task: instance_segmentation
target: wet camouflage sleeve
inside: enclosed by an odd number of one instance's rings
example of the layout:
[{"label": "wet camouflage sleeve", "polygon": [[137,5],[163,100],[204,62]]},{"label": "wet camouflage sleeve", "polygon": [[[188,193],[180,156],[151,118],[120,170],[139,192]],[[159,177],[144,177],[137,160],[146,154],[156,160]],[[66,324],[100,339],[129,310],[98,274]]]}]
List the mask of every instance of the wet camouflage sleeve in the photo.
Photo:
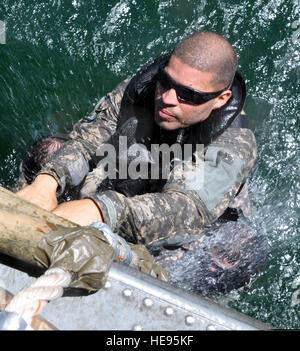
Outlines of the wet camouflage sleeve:
[{"label": "wet camouflage sleeve", "polygon": [[129,80],[128,79],[121,83],[110,93],[99,101],[92,113],[77,122],[74,127],[70,135],[71,140],[66,142],[54,155],[50,161],[43,167],[39,174],[44,173],[51,174],[58,182],[60,187],[58,193],[61,194],[64,190],[66,185],[76,186],[80,184],[89,171],[89,162],[91,157],[102,144],[115,132],[118,115],[123,92]]},{"label": "wet camouflage sleeve", "polygon": [[177,165],[171,173],[162,193],[146,194],[128,198],[114,191],[105,191],[92,197],[98,204],[102,211],[105,222],[115,231],[119,233],[131,242],[147,244],[159,239],[178,234],[188,233],[192,234],[200,233],[202,228],[216,221],[233,201],[240,187],[247,179],[256,157],[256,143],[252,131],[248,129],[229,128],[201,153],[197,155],[200,160],[199,164],[186,162],[185,169]]}]

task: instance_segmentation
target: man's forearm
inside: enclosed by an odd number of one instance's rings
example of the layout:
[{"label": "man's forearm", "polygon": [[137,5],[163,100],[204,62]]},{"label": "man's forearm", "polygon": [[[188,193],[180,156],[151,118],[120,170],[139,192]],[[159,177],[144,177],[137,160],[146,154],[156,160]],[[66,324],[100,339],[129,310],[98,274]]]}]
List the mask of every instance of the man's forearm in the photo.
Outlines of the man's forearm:
[{"label": "man's forearm", "polygon": [[77,200],[73,201],[65,202],[61,204],[51,212],[55,214],[81,226],[88,226],[95,222],[103,222],[103,219],[101,211],[97,204],[93,200],[89,199],[85,199],[81,200]]}]

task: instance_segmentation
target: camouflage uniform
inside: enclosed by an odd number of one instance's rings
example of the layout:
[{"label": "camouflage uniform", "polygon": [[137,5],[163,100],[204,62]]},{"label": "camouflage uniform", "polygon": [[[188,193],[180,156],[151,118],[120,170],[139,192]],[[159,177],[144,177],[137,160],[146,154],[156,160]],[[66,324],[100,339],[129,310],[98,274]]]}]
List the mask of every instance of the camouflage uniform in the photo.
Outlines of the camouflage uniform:
[{"label": "camouflage uniform", "polygon": [[[114,231],[119,233],[131,242],[145,244],[180,233],[199,233],[204,227],[212,224],[221,216],[231,203],[236,202],[235,196],[242,185],[247,179],[256,157],[256,144],[254,135],[250,129],[229,128],[205,148],[204,167],[204,186],[192,188],[188,182],[187,178],[197,174],[197,169],[193,169],[193,164],[187,177],[173,177],[177,170],[174,168],[161,192],[157,193],[147,193],[129,198],[113,190],[108,190],[88,195],[100,206],[105,221]],[[122,97],[128,81],[127,79],[105,97],[100,100],[91,114],[77,123],[70,135],[71,139],[56,153],[54,158],[42,169],[41,173],[48,173],[56,178],[60,186],[60,192],[64,190],[66,185],[76,186],[86,178],[86,182],[95,183],[94,189],[102,182],[101,170],[95,170],[89,174],[89,161],[98,148],[109,139],[112,134],[116,131]]]},{"label": "camouflage uniform", "polygon": [[[255,138],[251,129],[229,123],[224,130],[204,145],[204,152],[194,151],[194,158],[185,159],[171,168],[166,180],[153,191],[141,191],[132,196],[126,196],[114,186],[105,186],[105,174],[103,166],[95,161],[95,154],[117,134],[123,124],[124,116],[122,109],[128,87],[133,86],[141,91],[139,83],[133,80],[144,70],[142,68],[135,76],[119,84],[115,89],[100,100],[93,111],[89,115],[77,122],[70,134],[70,139],[55,153],[53,158],[39,172],[52,175],[59,183],[58,196],[66,189],[82,185],[80,198],[92,198],[98,205],[103,215],[104,221],[115,232],[122,236],[128,241],[135,244],[144,244],[156,258],[157,262],[165,268],[167,273],[173,273],[167,269],[173,269],[172,262],[179,262],[179,266],[190,264],[183,260],[190,253],[197,253],[202,244],[208,242],[207,227],[216,226],[229,209],[238,209],[245,215],[249,209],[247,186],[247,179],[255,161],[257,152]],[[145,122],[143,129],[147,132],[149,120],[154,122],[153,113],[143,115],[145,108],[140,114]],[[190,277],[194,281],[202,277],[195,270],[196,278]],[[132,188],[136,188],[138,181],[133,181]],[[148,108],[149,100],[145,100],[144,107]],[[128,94],[130,101],[134,100],[133,95]],[[157,245],[164,249],[155,251]],[[239,230],[239,226],[235,225],[234,231]],[[171,240],[175,240],[175,247],[172,246]],[[147,85],[150,79],[146,74]],[[166,141],[161,137],[160,144]],[[203,260],[199,258],[199,267]],[[201,160],[197,164],[194,160]],[[247,281],[248,276],[242,281]],[[193,125],[190,129],[195,130]],[[250,238],[247,242],[251,244]]]}]

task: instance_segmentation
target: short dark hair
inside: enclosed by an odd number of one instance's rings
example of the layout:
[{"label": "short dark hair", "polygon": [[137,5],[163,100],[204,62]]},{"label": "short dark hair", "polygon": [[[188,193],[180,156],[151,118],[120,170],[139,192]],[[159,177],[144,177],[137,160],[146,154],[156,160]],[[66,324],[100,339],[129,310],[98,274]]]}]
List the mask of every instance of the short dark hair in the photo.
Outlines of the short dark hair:
[{"label": "short dark hair", "polygon": [[217,33],[201,31],[202,32],[196,32],[183,39],[180,43],[177,44],[172,53],[174,55],[184,63],[202,72],[209,72],[214,74],[211,83],[213,86],[224,87],[228,86],[233,81],[238,65],[238,61],[236,53],[231,44],[223,37]]},{"label": "short dark hair", "polygon": [[37,174],[41,169],[50,159],[55,152],[62,146],[66,139],[60,137],[46,136],[47,137],[42,137],[34,141],[27,151],[24,159],[22,163],[22,169],[25,178],[28,184],[31,184],[35,178]]}]

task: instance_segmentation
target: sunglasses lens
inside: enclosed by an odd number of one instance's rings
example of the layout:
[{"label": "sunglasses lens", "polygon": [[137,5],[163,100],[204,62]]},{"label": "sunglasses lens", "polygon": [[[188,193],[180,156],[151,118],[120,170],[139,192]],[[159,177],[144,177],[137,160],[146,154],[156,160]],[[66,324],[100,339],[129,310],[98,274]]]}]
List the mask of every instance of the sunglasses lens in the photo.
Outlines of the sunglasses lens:
[{"label": "sunglasses lens", "polygon": [[158,75],[157,79],[161,87],[166,91],[172,89],[176,91],[178,101],[185,102],[191,104],[198,105],[202,104],[218,96],[221,91],[214,93],[205,93],[199,92],[193,89],[180,85],[173,81],[171,77],[166,73],[164,69],[160,69]]},{"label": "sunglasses lens", "polygon": [[194,92],[191,90],[186,89],[182,87],[183,88],[179,88],[176,90],[178,99],[181,101],[186,102],[192,104],[201,104],[205,102],[205,98],[204,100],[201,96],[196,96]]},{"label": "sunglasses lens", "polygon": [[159,72],[158,77],[158,81],[163,90],[168,91],[166,90],[174,89],[176,92],[177,97],[179,101],[187,102],[192,103],[193,99],[192,98],[192,93],[187,90],[183,89],[177,84],[175,84],[168,75],[162,68]]}]

